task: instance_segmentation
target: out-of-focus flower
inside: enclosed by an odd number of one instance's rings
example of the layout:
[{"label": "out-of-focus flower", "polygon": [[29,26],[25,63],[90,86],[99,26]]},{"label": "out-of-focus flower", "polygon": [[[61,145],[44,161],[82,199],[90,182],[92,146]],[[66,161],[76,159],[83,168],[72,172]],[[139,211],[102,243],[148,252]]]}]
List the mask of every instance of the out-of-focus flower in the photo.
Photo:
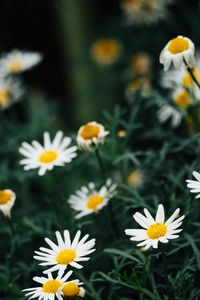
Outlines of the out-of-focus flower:
[{"label": "out-of-focus flower", "polygon": [[19,80],[14,80],[10,78],[2,78],[1,76],[0,81],[0,109],[2,109],[2,110],[7,108],[12,104],[20,100],[20,97],[23,95],[24,91]]},{"label": "out-of-focus flower", "polygon": [[125,17],[127,25],[128,24],[144,24],[155,23],[166,16],[166,4],[168,4],[168,1],[162,0],[122,0],[121,3],[121,7]]},{"label": "out-of-focus flower", "polygon": [[182,89],[176,89],[173,94],[173,98],[177,105],[181,107],[182,109],[186,109],[191,105],[192,101],[191,96],[186,90]]},{"label": "out-of-focus flower", "polygon": [[183,114],[177,109],[170,105],[166,104],[165,104],[158,110],[157,115],[160,122],[160,123],[164,123],[169,119],[171,119],[171,124],[174,128],[179,126],[182,120],[183,116]]},{"label": "out-of-focus flower", "polygon": [[200,198],[200,173],[196,171],[195,171],[192,173],[194,177],[197,180],[186,180],[187,184],[187,186],[190,190],[191,193],[194,193],[199,194],[194,198]]},{"label": "out-of-focus flower", "polygon": [[84,186],[73,195],[71,195],[68,201],[72,209],[79,212],[76,216],[76,218],[80,218],[89,214],[98,212],[100,210],[105,206],[106,206],[111,198],[115,195],[116,191],[117,185],[112,182],[111,179],[108,179],[105,185],[100,188],[100,190],[97,190],[94,183],[89,183],[88,187]]},{"label": "out-of-focus flower", "polygon": [[189,38],[180,35],[175,38],[169,41],[162,51],[160,55],[160,63],[164,65],[164,70],[166,71],[170,68],[171,64],[173,64],[175,68],[180,70],[181,68],[186,66],[186,64],[190,67],[194,67],[195,63],[195,59],[194,55],[195,51],[195,47],[193,43]]},{"label": "out-of-focus flower", "polygon": [[137,188],[141,187],[144,182],[144,174],[141,170],[137,169],[133,171],[128,175],[127,180],[127,184],[132,187]]},{"label": "out-of-focus flower", "polygon": [[71,142],[71,138],[67,137],[63,137],[63,131],[58,131],[55,137],[51,143],[49,132],[44,132],[44,147],[36,141],[32,141],[32,144],[28,144],[27,142],[22,143],[22,145],[19,150],[20,153],[26,157],[26,158],[20,161],[20,164],[24,165],[24,170],[27,170],[39,168],[39,172],[37,173],[41,176],[44,175],[47,171],[51,171],[55,166],[63,166],[67,163],[70,163],[77,155],[76,151],[78,147],[74,146],[70,147],[69,146]]},{"label": "out-of-focus flower", "polygon": [[183,230],[181,229],[176,229],[180,227],[185,216],[182,216],[177,219],[180,211],[179,207],[166,222],[165,219],[165,214],[163,205],[159,203],[155,219],[152,216],[145,207],[144,212],[145,216],[138,212],[133,215],[133,217],[138,224],[145,229],[126,229],[125,234],[131,236],[130,241],[140,241],[140,243],[136,245],[139,247],[144,247],[145,250],[151,247],[156,248],[158,247],[158,242],[168,243],[168,240],[177,238],[180,236],[176,234]]},{"label": "out-of-focus flower", "polygon": [[91,258],[87,256],[96,250],[93,248],[95,244],[95,239],[92,239],[86,242],[89,236],[88,234],[84,236],[80,239],[81,235],[81,230],[77,231],[73,241],[71,242],[70,234],[68,230],[64,230],[64,240],[61,235],[60,232],[56,231],[57,244],[53,243],[49,238],[45,238],[46,243],[50,246],[50,249],[42,247],[41,246],[40,251],[35,251],[36,254],[35,259],[41,261],[40,265],[45,266],[53,266],[43,272],[45,273],[53,272],[58,271],[64,272],[69,265],[72,267],[80,269],[82,268],[82,264],[81,266],[78,262],[87,261]]},{"label": "out-of-focus flower", "polygon": [[8,189],[3,189],[5,190],[0,190],[0,210],[4,215],[6,217],[10,218],[11,216],[11,210],[15,202],[16,196],[16,195],[12,190]]},{"label": "out-of-focus flower", "polygon": [[150,90],[151,84],[150,78],[146,77],[139,77],[127,85],[125,93],[126,93],[127,99],[131,101],[132,99],[132,98],[136,92],[141,91],[142,96],[147,96]]},{"label": "out-of-focus flower", "polygon": [[120,56],[122,49],[121,43],[118,41],[114,39],[109,38],[105,39],[107,38],[103,39],[100,39],[95,42],[92,46],[91,49],[91,53],[92,57],[95,61],[101,65],[108,65],[112,64],[118,60]]},{"label": "out-of-focus flower", "polygon": [[105,138],[109,133],[109,132],[105,130],[104,126],[103,126],[100,124],[93,121],[93,122],[86,123],[85,125],[81,126],[79,130],[78,131],[77,138],[77,142],[79,149],[88,151],[92,151],[96,149],[100,144],[104,144]]},{"label": "out-of-focus flower", "polygon": [[125,138],[127,136],[127,132],[124,130],[119,130],[117,134],[118,137],[121,138]]},{"label": "out-of-focus flower", "polygon": [[130,63],[130,67],[132,72],[135,76],[143,76],[149,74],[151,71],[151,60],[150,56],[146,53],[142,53],[142,52],[133,56]]},{"label": "out-of-focus flower", "polygon": [[3,56],[0,60],[0,73],[4,75],[9,74],[15,74],[20,73],[29,69],[36,65],[42,60],[42,56],[40,53],[34,52],[28,52],[17,50],[13,50],[13,51]]}]

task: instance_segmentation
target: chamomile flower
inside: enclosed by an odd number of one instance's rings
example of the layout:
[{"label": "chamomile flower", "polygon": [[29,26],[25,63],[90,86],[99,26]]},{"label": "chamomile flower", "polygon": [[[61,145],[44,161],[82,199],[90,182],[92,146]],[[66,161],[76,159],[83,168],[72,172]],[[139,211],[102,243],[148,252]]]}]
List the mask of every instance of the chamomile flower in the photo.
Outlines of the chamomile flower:
[{"label": "chamomile flower", "polygon": [[67,281],[70,276],[72,275],[73,271],[69,271],[64,277],[62,272],[59,272],[56,278],[53,278],[52,274],[49,272],[46,277],[34,277],[33,280],[41,285],[42,286],[31,288],[29,288],[22,291],[27,293],[24,295],[30,298],[27,299],[37,298],[40,300],[55,300],[53,299],[63,300],[62,294],[63,295],[62,289],[67,285],[70,287],[69,284],[71,284],[73,291],[73,287],[72,284],[74,284],[74,286],[78,286],[80,284],[79,280]]},{"label": "chamomile flower", "polygon": [[2,110],[7,108],[12,104],[20,100],[20,98],[23,94],[24,93],[23,89],[19,80],[14,80],[10,78],[5,78],[1,77],[0,80],[0,109],[2,109]]},{"label": "chamomile flower", "polygon": [[96,149],[100,144],[104,144],[105,138],[109,133],[109,132],[105,130],[104,126],[98,123],[93,121],[93,122],[86,123],[85,125],[81,126],[79,130],[78,131],[77,138],[77,142],[79,149],[88,151],[92,151]]},{"label": "chamomile flower", "polygon": [[193,43],[189,38],[180,35],[175,38],[169,41],[162,51],[160,55],[160,63],[164,65],[164,70],[166,71],[170,68],[171,64],[173,64],[175,68],[180,70],[183,67],[188,66],[193,67],[195,63],[194,52],[195,54],[195,47]]},{"label": "chamomile flower", "polygon": [[115,195],[116,191],[117,185],[112,182],[111,179],[108,179],[105,185],[100,188],[101,189],[97,190],[94,183],[89,183],[88,187],[84,186],[82,187],[73,195],[71,195],[68,201],[72,209],[79,212],[76,216],[77,219],[90,214],[95,213],[102,209],[103,207],[107,205],[109,200]]},{"label": "chamomile flower", "polygon": [[164,18],[166,14],[166,7],[167,1],[165,0],[122,0],[121,3],[121,7],[125,17],[127,25],[128,24],[144,24],[155,23],[159,20]]},{"label": "chamomile flower", "polygon": [[110,65],[117,61],[119,59],[122,49],[121,43],[118,41],[114,39],[109,38],[105,39],[100,39],[98,40],[92,45],[91,50],[91,55],[94,60],[99,64],[102,65]]},{"label": "chamomile flower", "polygon": [[11,216],[11,210],[15,202],[16,196],[16,195],[12,190],[8,189],[3,189],[5,190],[0,190],[0,210],[4,215],[6,217],[10,218]]},{"label": "chamomile flower", "polygon": [[130,187],[139,188],[143,185],[144,181],[144,172],[143,174],[142,170],[137,169],[133,171],[128,175],[127,179],[127,183]]},{"label": "chamomile flower", "polygon": [[27,170],[39,168],[39,172],[37,173],[41,176],[44,175],[47,171],[51,171],[55,166],[63,166],[67,163],[70,163],[77,155],[76,151],[78,147],[74,146],[70,147],[69,146],[71,142],[71,138],[67,137],[63,137],[63,131],[58,131],[55,137],[51,143],[49,132],[44,132],[44,147],[36,141],[32,141],[32,144],[28,144],[27,142],[24,142],[19,150],[20,153],[26,157],[26,158],[20,161],[20,164],[24,165],[24,170]]},{"label": "chamomile flower", "polygon": [[171,119],[171,124],[173,128],[175,128],[179,126],[182,120],[183,116],[183,114],[179,110],[172,106],[167,104],[165,104],[158,110],[157,114],[158,120],[161,122],[159,123],[164,123],[168,120]]},{"label": "chamomile flower", "polygon": [[182,231],[182,229],[176,229],[180,227],[185,216],[178,217],[180,210],[179,208],[175,210],[171,217],[165,222],[165,214],[163,205],[159,203],[155,219],[151,215],[145,207],[144,212],[145,216],[138,212],[133,215],[133,217],[138,224],[145,229],[126,229],[125,234],[131,236],[130,241],[140,241],[140,243],[136,245],[139,247],[144,247],[145,250],[151,247],[156,248],[158,247],[158,242],[167,243],[170,239],[174,239],[179,237],[178,233]]},{"label": "chamomile flower", "polygon": [[89,236],[88,234],[84,236],[80,239],[81,235],[81,230],[77,231],[73,241],[71,241],[70,234],[68,230],[64,230],[64,240],[61,235],[60,232],[56,231],[57,245],[49,239],[45,238],[46,243],[50,246],[50,250],[49,248],[40,247],[40,251],[35,251],[36,254],[35,259],[41,261],[40,265],[45,266],[50,268],[44,271],[44,273],[53,272],[58,270],[64,272],[66,268],[70,265],[72,267],[80,269],[82,268],[82,264],[81,266],[78,262],[87,261],[91,258],[87,256],[96,250],[93,248],[95,244],[95,239],[87,240]]},{"label": "chamomile flower", "polygon": [[200,198],[200,173],[196,171],[195,171],[192,173],[194,177],[197,180],[186,180],[187,184],[187,186],[190,190],[191,193],[194,193],[199,194],[194,198]]},{"label": "chamomile flower", "polygon": [[177,90],[176,88],[172,95],[172,97],[175,102],[179,107],[183,109],[187,109],[192,103],[192,98],[188,91],[183,89],[184,88],[178,88]]},{"label": "chamomile flower", "polygon": [[3,56],[0,60],[0,70],[1,74],[15,74],[20,73],[31,68],[36,65],[42,60],[42,56],[40,53],[34,52],[28,52],[17,50],[13,50],[13,51]]}]

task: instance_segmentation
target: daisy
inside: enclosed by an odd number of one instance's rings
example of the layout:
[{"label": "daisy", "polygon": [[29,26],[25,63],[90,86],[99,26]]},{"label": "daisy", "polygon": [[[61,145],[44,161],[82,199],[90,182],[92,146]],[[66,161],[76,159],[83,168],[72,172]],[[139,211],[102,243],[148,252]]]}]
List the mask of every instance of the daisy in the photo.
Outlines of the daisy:
[{"label": "daisy", "polygon": [[79,147],[79,149],[88,151],[92,151],[96,149],[96,146],[97,148],[99,144],[104,144],[105,138],[109,133],[109,132],[105,130],[104,126],[103,126],[100,124],[93,121],[94,122],[90,122],[80,127],[80,128],[77,135],[77,143]]},{"label": "daisy", "polygon": [[32,141],[32,144],[27,144],[29,143],[24,142],[19,150],[20,153],[26,157],[26,158],[20,161],[20,164],[24,165],[24,170],[27,170],[39,168],[39,172],[37,173],[41,176],[47,172],[45,171],[50,171],[56,166],[63,166],[67,163],[71,162],[73,158],[77,156],[76,152],[77,148],[76,146],[70,147],[69,146],[71,142],[71,138],[67,137],[63,137],[63,131],[58,131],[55,137],[51,143],[49,132],[44,132],[44,147],[36,141]]},{"label": "daisy", "polygon": [[195,193],[199,194],[194,198],[200,198],[200,173],[196,171],[195,171],[192,173],[196,180],[186,180],[187,184],[187,186],[190,190],[191,193]]},{"label": "daisy", "polygon": [[60,232],[56,231],[57,244],[53,243],[49,238],[45,238],[46,243],[50,246],[50,250],[49,248],[40,247],[40,251],[35,251],[36,254],[35,259],[41,261],[40,265],[45,266],[53,266],[43,272],[45,273],[52,272],[60,270],[60,271],[64,272],[68,265],[75,268],[81,269],[83,267],[78,262],[87,261],[91,258],[87,256],[96,250],[93,248],[95,244],[95,239],[92,239],[86,242],[89,236],[88,234],[84,236],[80,239],[81,231],[77,231],[73,241],[71,242],[70,234],[68,230],[64,230],[64,240],[61,235]]},{"label": "daisy", "polygon": [[19,80],[15,80],[8,78],[2,78],[1,76],[0,81],[0,109],[2,109],[2,110],[7,108],[12,104],[15,102],[19,101],[21,96],[22,96],[24,91],[23,90],[21,86],[21,82]]},{"label": "daisy", "polygon": [[129,24],[133,24],[133,23],[138,24],[147,23],[145,24],[154,23],[161,19],[165,17],[166,13],[166,5],[167,1],[165,0],[122,0],[121,3],[121,7],[123,12],[126,19],[126,23]]},{"label": "daisy", "polygon": [[117,186],[116,184],[113,184],[111,179],[108,179],[105,185],[100,188],[100,190],[97,190],[94,183],[89,183],[87,187],[85,186],[81,187],[74,195],[71,195],[68,201],[72,209],[79,212],[76,216],[77,219],[90,214],[95,213],[102,209],[103,207],[107,205],[110,199],[115,195]]},{"label": "daisy", "polygon": [[41,286],[32,288],[29,288],[22,291],[24,292],[28,292],[24,295],[30,297],[27,299],[37,298],[40,300],[55,300],[53,299],[63,300],[62,293],[63,295],[62,290],[67,284],[71,284],[73,283],[78,286],[80,284],[79,280],[75,280],[67,282],[68,278],[72,275],[73,271],[69,271],[64,277],[62,272],[59,272],[56,278],[54,279],[51,273],[47,273],[47,277],[34,277],[33,280],[38,283],[42,285]]},{"label": "daisy", "polygon": [[165,214],[163,205],[159,203],[155,219],[151,215],[145,207],[144,212],[145,216],[138,212],[133,215],[133,217],[138,224],[145,229],[126,229],[124,234],[131,236],[130,240],[140,242],[137,246],[144,247],[145,250],[151,247],[156,248],[158,247],[158,242],[168,243],[168,240],[177,238],[180,236],[176,234],[183,230],[181,229],[176,229],[180,227],[185,216],[182,216],[176,219],[178,217],[180,210],[179,208],[175,211],[169,219],[165,223]]},{"label": "daisy", "polygon": [[11,210],[15,202],[16,196],[16,195],[12,190],[8,189],[3,189],[5,190],[0,190],[0,209],[4,215],[6,217],[10,218],[11,216]]},{"label": "daisy", "polygon": [[135,188],[138,188],[142,186],[144,182],[144,174],[141,170],[137,169],[133,171],[128,175],[127,180],[128,185]]},{"label": "daisy", "polygon": [[42,56],[40,53],[34,52],[28,52],[16,50],[13,50],[13,51],[3,56],[0,60],[0,72],[4,74],[13,74],[20,73],[31,68],[36,65],[42,60]]},{"label": "daisy", "polygon": [[173,63],[175,68],[178,69],[182,69],[180,68],[185,67],[185,63],[188,66],[193,67],[195,63],[194,52],[195,54],[195,47],[193,43],[189,38],[180,35],[175,38],[169,41],[162,51],[160,55],[160,63],[164,65],[164,70],[166,71],[170,68],[171,64],[172,63]]},{"label": "daisy", "polygon": [[164,123],[169,119],[171,119],[171,124],[173,128],[175,128],[179,126],[182,120],[183,116],[183,114],[178,110],[172,106],[167,104],[165,104],[158,110],[157,114],[158,120],[159,118],[160,123]]},{"label": "daisy", "polygon": [[118,60],[120,56],[122,48],[120,42],[114,39],[109,38],[105,39],[107,38],[103,39],[100,39],[98,40],[92,45],[91,50],[91,55],[95,61],[101,65],[108,65],[112,64]]},{"label": "daisy", "polygon": [[182,88],[178,88],[177,90],[176,88],[172,95],[172,97],[176,104],[183,109],[187,109],[192,103],[192,99],[191,96],[187,90],[185,90]]}]

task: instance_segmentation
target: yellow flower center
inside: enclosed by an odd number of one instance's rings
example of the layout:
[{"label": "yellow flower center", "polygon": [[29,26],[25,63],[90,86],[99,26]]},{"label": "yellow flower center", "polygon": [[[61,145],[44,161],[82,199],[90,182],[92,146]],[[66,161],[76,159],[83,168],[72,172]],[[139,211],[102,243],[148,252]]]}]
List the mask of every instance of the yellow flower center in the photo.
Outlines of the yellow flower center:
[{"label": "yellow flower center", "polygon": [[56,160],[58,156],[58,153],[52,150],[45,150],[39,157],[39,162],[44,163],[50,163]]},{"label": "yellow flower center", "polygon": [[141,185],[142,183],[143,175],[141,171],[140,170],[136,170],[131,173],[129,175],[127,179],[128,185],[133,187],[137,187]]},{"label": "yellow flower center", "polygon": [[80,292],[80,288],[76,283],[72,282],[65,284],[62,289],[62,290],[64,297],[74,297],[78,296]]},{"label": "yellow flower center", "polygon": [[1,205],[5,204],[11,200],[11,193],[6,191],[1,190],[0,193],[0,205]]},{"label": "yellow flower center", "polygon": [[190,103],[190,94],[189,96],[188,92],[184,91],[182,91],[179,93],[178,94],[175,99],[176,103],[181,107],[185,109],[189,107]]},{"label": "yellow flower center", "polygon": [[76,251],[72,249],[65,249],[61,251],[60,251],[56,258],[56,260],[59,264],[63,265],[67,265],[73,261],[76,257]]},{"label": "yellow flower center", "polygon": [[87,201],[87,208],[94,210],[96,210],[99,205],[104,201],[104,198],[97,194],[93,195],[90,197],[89,198]]},{"label": "yellow flower center", "polygon": [[23,67],[23,64],[21,60],[17,59],[15,61],[14,59],[11,63],[10,61],[8,68],[11,73],[16,73],[21,71]]},{"label": "yellow flower center", "polygon": [[[191,79],[191,75],[187,72],[186,72],[183,78],[183,86],[187,88],[191,88],[189,87],[193,86],[194,82],[192,78]],[[198,70],[192,70],[194,76],[199,82],[200,78],[200,71]]]},{"label": "yellow flower center", "polygon": [[95,137],[98,137],[99,131],[99,127],[95,125],[91,124],[87,123],[89,124],[84,125],[82,130],[81,131],[80,135],[81,135],[82,138],[86,140],[90,140]]},{"label": "yellow flower center", "polygon": [[147,236],[148,234],[149,238],[153,239],[157,239],[163,236],[167,233],[167,228],[165,224],[159,223],[157,223],[152,225],[148,228],[147,232]]},{"label": "yellow flower center", "polygon": [[46,281],[43,285],[43,292],[48,293],[55,294],[59,291],[57,290],[63,285],[59,282],[61,281],[55,280],[50,280]]},{"label": "yellow flower center", "polygon": [[6,89],[2,90],[0,90],[0,106],[4,107],[8,103],[10,96],[10,90]]},{"label": "yellow flower center", "polygon": [[172,54],[176,54],[181,53],[189,49],[189,43],[185,38],[181,37],[175,37],[177,38],[172,39],[169,44],[168,49],[168,51],[172,53]]},{"label": "yellow flower center", "polygon": [[95,43],[92,50],[93,50],[94,57],[98,60],[106,63],[111,62],[117,58],[118,58],[120,51],[120,45],[117,41],[113,40],[100,40]]}]

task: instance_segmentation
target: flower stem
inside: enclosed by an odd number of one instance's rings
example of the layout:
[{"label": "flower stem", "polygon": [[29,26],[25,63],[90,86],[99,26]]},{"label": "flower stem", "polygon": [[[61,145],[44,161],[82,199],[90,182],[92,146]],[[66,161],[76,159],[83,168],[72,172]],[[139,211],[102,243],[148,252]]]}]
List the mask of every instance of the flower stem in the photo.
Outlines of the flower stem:
[{"label": "flower stem", "polygon": [[170,293],[170,283],[168,277],[168,272],[167,268],[166,255],[165,251],[163,249],[161,250],[163,263],[164,270],[164,274],[167,288],[166,289],[169,295]]},{"label": "flower stem", "polygon": [[98,149],[95,149],[95,152],[98,163],[102,174],[103,181],[106,182],[106,174],[104,166],[100,153]]},{"label": "flower stem", "polygon": [[200,90],[200,84],[196,78],[191,67],[188,66],[186,61],[184,58],[184,62],[187,68],[187,70],[191,77],[194,82],[199,88]]}]

